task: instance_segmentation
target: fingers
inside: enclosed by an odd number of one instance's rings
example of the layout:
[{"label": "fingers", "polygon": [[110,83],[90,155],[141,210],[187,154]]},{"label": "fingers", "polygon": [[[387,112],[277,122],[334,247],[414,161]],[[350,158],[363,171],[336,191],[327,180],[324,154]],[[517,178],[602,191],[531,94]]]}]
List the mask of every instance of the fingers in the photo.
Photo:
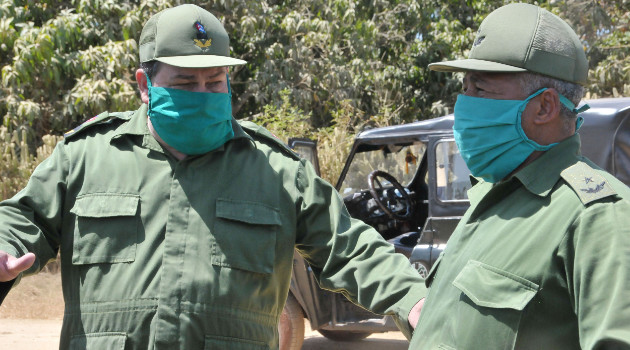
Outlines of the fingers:
[{"label": "fingers", "polygon": [[426,298],[422,298],[412,309],[408,317],[408,321],[412,328],[415,329],[417,325],[420,315],[423,306]]},{"label": "fingers", "polygon": [[33,253],[28,253],[23,256],[19,258],[16,258],[11,255],[4,252],[0,252],[0,282],[4,282],[9,281],[15,278],[22,272],[26,270],[31,267],[34,263],[36,258]]},{"label": "fingers", "polygon": [[32,253],[28,253],[23,256],[19,258],[15,258],[11,259],[7,262],[7,266],[9,270],[14,272],[16,276],[20,273],[26,270],[32,266],[35,261],[35,255]]}]

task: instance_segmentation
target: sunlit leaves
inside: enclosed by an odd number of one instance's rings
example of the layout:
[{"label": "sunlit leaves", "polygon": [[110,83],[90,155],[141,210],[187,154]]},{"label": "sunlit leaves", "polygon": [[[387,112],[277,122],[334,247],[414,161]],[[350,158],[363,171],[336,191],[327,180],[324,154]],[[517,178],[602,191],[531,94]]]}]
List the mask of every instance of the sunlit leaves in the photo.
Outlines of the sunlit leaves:
[{"label": "sunlit leaves", "polygon": [[[195,2],[214,13],[223,23],[231,38],[233,54],[248,61],[247,65],[231,68],[230,74],[234,95],[234,113],[237,118],[250,118],[268,113],[270,107],[292,111],[287,105],[298,109],[315,130],[324,130],[337,122],[341,113],[352,113],[365,121],[385,120],[389,123],[400,123],[442,115],[451,111],[456,96],[461,90],[460,75],[428,71],[427,65],[432,62],[466,57],[479,24],[490,11],[512,1],[502,0],[288,0],[212,0]],[[133,109],[139,105],[133,74],[138,65],[138,39],[143,25],[150,16],[163,9],[185,2],[162,0],[100,0],[32,1],[0,0],[0,63],[2,78],[0,92],[0,115],[8,133],[28,129],[33,131],[25,134],[33,148],[46,133],[60,134],[84,120],[105,110],[118,111]],[[590,97],[630,95],[630,9],[630,0],[612,2],[578,0],[541,2],[540,5],[567,19],[581,36],[591,64],[590,81],[587,87]]]}]

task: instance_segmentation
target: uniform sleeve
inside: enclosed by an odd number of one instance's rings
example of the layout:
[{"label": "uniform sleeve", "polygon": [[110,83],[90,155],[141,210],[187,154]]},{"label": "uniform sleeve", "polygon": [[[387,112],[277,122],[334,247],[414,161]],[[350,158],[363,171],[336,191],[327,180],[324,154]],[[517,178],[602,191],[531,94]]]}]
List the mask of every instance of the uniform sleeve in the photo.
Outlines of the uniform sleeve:
[{"label": "uniform sleeve", "polygon": [[[32,267],[24,273],[27,275],[37,273],[47,262],[56,258],[60,240],[61,224],[62,217],[61,212],[66,187],[65,181],[68,170],[68,162],[60,142],[55,149],[50,157],[42,162],[34,171],[26,187],[10,199],[0,202],[0,249],[19,258],[30,251],[36,255],[36,260]],[[5,292],[14,283],[4,283],[0,288]],[[0,294],[4,294],[1,289]]]},{"label": "uniform sleeve", "polygon": [[411,309],[427,292],[422,278],[413,268],[405,256],[394,252],[393,246],[384,240],[377,231],[360,221],[350,217],[337,191],[329,184],[317,176],[311,164],[304,161],[298,172],[297,187],[302,196],[298,216],[298,235],[296,248],[310,265],[322,288],[342,293],[350,300],[376,313],[393,315],[399,328],[409,338],[412,332],[406,319]]},{"label": "uniform sleeve", "polygon": [[630,309],[630,203],[625,200],[614,201],[611,196],[607,202],[594,203],[584,211],[574,223],[559,253],[566,263],[568,289],[578,320],[581,349],[630,349]]}]

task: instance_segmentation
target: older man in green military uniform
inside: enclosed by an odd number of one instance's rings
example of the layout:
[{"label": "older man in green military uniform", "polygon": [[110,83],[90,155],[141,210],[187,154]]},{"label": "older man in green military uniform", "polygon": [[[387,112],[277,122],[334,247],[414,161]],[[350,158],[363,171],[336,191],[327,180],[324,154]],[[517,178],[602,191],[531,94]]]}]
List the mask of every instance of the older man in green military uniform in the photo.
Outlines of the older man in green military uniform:
[{"label": "older man in green military uniform", "polygon": [[35,170],[26,188],[12,198],[0,203],[0,279],[5,290],[24,274],[36,273],[60,251],[65,312],[60,349],[266,349],[278,347],[277,324],[289,287],[294,247],[308,260],[323,287],[344,293],[352,300],[376,312],[392,314],[409,336],[408,312],[427,291],[406,258],[397,254],[372,228],[350,217],[334,188],[316,176],[312,166],[294,154],[262,128],[247,122],[236,122],[231,116],[231,93],[226,67],[246,63],[229,56],[229,37],[218,20],[208,12],[194,5],[183,5],[157,13],[145,24],[140,41],[141,68],[136,74],[143,104],[137,111],[101,114],[68,133],[51,156]]},{"label": "older man in green military uniform", "polygon": [[585,107],[577,109],[587,77],[588,64],[579,38],[563,20],[543,9],[528,4],[512,4],[497,9],[482,22],[468,59],[430,64],[432,70],[465,72],[464,93],[458,97],[455,107],[454,135],[460,151],[476,180],[469,194],[471,205],[426,281],[430,289],[411,343],[412,349],[630,349],[630,189],[580,155],[579,114]]}]

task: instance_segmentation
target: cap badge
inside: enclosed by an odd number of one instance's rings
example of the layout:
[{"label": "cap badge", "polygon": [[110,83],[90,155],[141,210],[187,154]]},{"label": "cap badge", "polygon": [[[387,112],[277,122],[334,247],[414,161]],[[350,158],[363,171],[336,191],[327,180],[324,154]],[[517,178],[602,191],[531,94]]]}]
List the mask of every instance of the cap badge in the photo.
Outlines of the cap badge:
[{"label": "cap badge", "polygon": [[480,45],[481,43],[485,38],[485,36],[478,36],[474,42],[472,47]]},{"label": "cap badge", "polygon": [[212,41],[208,36],[206,31],[203,25],[198,21],[194,23],[194,26],[197,31],[196,35],[196,39],[193,40],[196,46],[200,48],[204,51],[211,46],[211,41]]}]

